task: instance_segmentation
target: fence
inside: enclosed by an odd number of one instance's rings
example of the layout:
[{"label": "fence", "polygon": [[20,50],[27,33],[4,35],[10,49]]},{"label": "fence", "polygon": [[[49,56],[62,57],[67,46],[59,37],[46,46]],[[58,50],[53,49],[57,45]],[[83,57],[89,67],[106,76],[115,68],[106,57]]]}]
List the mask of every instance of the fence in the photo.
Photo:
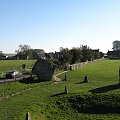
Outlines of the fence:
[{"label": "fence", "polygon": [[68,65],[68,69],[70,70],[74,70],[82,67],[88,64],[96,63],[96,62],[104,60],[105,59],[96,59],[98,60],[88,61],[84,62],[70,65]]}]

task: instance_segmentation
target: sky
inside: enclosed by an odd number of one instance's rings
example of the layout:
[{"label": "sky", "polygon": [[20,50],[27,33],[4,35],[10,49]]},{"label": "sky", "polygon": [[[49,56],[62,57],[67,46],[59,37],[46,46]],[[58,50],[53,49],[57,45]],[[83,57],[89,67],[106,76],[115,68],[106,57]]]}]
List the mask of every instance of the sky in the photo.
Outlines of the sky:
[{"label": "sky", "polygon": [[14,53],[18,49],[20,44],[24,45],[28,45],[34,49],[43,49],[47,52],[52,52],[59,51],[60,47],[72,49],[70,48],[74,47],[78,47],[81,45],[88,45],[92,49],[98,49],[103,52],[107,52],[108,50],[112,50],[112,44],[114,40],[120,40],[120,0],[0,0],[0,51],[3,51],[5,53]]}]

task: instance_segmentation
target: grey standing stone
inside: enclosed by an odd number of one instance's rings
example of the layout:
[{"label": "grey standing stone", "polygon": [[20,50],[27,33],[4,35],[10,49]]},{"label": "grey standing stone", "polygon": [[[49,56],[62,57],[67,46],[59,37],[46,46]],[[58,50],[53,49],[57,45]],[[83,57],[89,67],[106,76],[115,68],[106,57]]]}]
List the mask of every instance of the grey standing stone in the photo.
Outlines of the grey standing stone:
[{"label": "grey standing stone", "polygon": [[88,83],[88,78],[85,74],[84,81],[84,83]]},{"label": "grey standing stone", "polygon": [[52,79],[53,74],[55,70],[55,64],[51,63],[46,60],[39,58],[35,63],[32,70],[35,75],[37,76],[40,81],[46,81]]},{"label": "grey standing stone", "polygon": [[65,87],[65,94],[68,94],[68,90],[66,86]]},{"label": "grey standing stone", "polygon": [[26,120],[31,120],[31,117],[29,112],[27,112],[26,115]]}]

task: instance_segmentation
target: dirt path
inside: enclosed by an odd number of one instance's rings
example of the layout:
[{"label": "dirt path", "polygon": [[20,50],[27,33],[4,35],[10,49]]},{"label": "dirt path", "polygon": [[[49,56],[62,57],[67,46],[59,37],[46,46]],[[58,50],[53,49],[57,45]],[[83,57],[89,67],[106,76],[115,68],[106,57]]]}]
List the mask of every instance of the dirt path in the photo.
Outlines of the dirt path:
[{"label": "dirt path", "polygon": [[51,85],[57,84],[62,82],[62,81],[58,76],[67,72],[69,71],[64,71],[59,73],[58,73],[53,76],[54,81]]},{"label": "dirt path", "polygon": [[58,82],[62,80],[58,77],[58,76],[67,72],[69,71],[64,71],[59,73],[58,73],[53,76],[55,77],[53,77],[55,82]]}]

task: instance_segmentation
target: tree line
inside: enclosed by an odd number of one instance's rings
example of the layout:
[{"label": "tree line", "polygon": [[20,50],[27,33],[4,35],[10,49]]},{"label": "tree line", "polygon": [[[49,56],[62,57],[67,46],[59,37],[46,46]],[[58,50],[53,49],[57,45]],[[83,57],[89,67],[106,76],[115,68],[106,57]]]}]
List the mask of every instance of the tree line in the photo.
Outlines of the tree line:
[{"label": "tree line", "polygon": [[33,49],[28,45],[19,45],[19,46],[18,50],[15,50],[16,54],[16,57],[19,59],[37,59],[41,57],[43,57],[44,59],[45,55],[45,51],[41,49]]},{"label": "tree line", "polygon": [[[13,59],[38,59],[40,58],[49,60],[62,65],[67,63],[72,64],[76,63],[77,62],[81,62],[90,61],[95,59],[99,59],[103,57],[104,55],[104,53],[100,52],[99,53],[99,49],[95,50],[92,50],[89,46],[85,45],[81,45],[80,47],[74,47],[71,49],[60,47],[60,48],[59,52],[57,52],[45,53],[46,52],[42,49],[33,49],[28,45],[19,45],[17,50],[15,50],[16,53],[14,57],[13,55]],[[1,50],[0,54],[0,58],[2,56],[6,56],[5,55]]]},{"label": "tree line", "polygon": [[95,50],[92,50],[89,46],[85,45],[81,45],[80,47],[75,47],[71,49],[61,47],[59,52],[60,56],[58,59],[61,64],[67,63],[71,64],[75,64],[77,62],[82,62],[91,61],[95,59],[98,59],[103,58],[104,54],[103,52],[99,52],[99,49]]}]

